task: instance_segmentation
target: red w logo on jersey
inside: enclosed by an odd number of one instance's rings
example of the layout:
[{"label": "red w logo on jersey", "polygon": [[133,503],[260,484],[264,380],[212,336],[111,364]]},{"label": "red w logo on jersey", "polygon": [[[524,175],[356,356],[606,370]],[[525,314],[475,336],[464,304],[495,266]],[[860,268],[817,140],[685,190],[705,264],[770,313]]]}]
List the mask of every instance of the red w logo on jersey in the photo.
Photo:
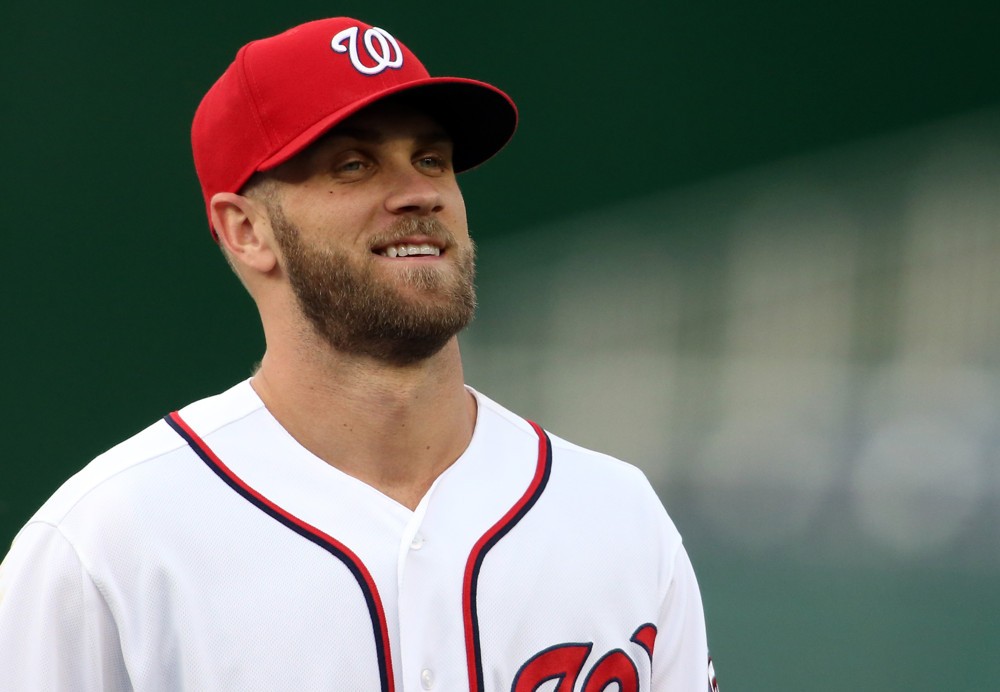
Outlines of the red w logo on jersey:
[{"label": "red w logo on jersey", "polygon": [[[545,682],[559,680],[554,692],[570,692],[574,690],[593,647],[593,643],[567,643],[546,649],[536,654],[521,667],[512,685],[511,692],[534,692]],[[581,692],[601,692],[613,683],[617,683],[620,692],[639,692],[640,688],[638,667],[623,649],[615,649],[602,656],[587,672]],[[636,630],[630,640],[640,646],[651,659],[657,629],[651,624],[645,624]]]}]

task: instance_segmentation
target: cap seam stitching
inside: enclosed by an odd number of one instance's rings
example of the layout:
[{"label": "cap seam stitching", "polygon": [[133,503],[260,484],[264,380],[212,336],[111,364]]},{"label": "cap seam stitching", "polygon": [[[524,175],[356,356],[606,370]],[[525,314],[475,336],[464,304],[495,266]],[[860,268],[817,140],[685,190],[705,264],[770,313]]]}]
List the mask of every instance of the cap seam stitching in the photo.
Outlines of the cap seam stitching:
[{"label": "cap seam stitching", "polygon": [[[248,73],[247,58],[250,48],[257,42],[255,41],[248,44],[242,52],[241,59],[241,68],[239,71],[241,84],[245,91],[252,107],[251,109],[254,121],[260,132],[268,144],[269,152],[276,148],[272,137],[265,126],[259,110],[259,100],[256,85],[256,81],[252,79]],[[254,167],[255,170],[260,162],[267,158],[268,154],[258,160]]]}]

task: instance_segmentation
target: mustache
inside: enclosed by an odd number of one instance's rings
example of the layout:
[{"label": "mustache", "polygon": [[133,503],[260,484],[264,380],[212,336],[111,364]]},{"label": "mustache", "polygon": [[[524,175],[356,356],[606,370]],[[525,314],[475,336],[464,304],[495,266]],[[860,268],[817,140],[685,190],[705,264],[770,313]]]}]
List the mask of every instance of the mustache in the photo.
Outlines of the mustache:
[{"label": "mustache", "polygon": [[447,247],[453,246],[456,242],[454,234],[436,218],[402,217],[391,223],[385,230],[370,239],[370,245],[373,249],[380,248],[397,243],[406,238],[414,236],[425,236]]}]

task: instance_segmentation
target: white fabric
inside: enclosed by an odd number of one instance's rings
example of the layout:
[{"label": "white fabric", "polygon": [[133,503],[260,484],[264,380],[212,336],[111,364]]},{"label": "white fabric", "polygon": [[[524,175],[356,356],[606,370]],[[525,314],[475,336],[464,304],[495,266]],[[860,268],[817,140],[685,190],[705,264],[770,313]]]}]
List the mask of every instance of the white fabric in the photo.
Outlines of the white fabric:
[{"label": "white fabric", "polygon": [[[56,492],[19,533],[0,570],[0,690],[341,690],[365,692],[380,689],[373,624],[356,578],[342,561],[274,519],[223,482],[165,422],[161,421],[94,460]],[[579,689],[603,657],[618,650],[635,664],[642,690],[697,692],[706,689],[707,646],[699,590],[679,536],[645,478],[634,467],[552,437],[552,474],[534,506],[483,557],[476,598],[484,690],[508,692],[526,661],[564,644],[591,644],[573,689]],[[536,471],[539,438],[528,423],[476,392],[480,410],[471,446],[437,481],[414,512],[322,461],[297,444],[267,411],[247,381],[224,393],[185,407],[180,415],[234,474],[266,499],[352,550],[372,575],[384,609],[395,690],[469,690],[462,593],[466,564],[474,546],[524,495]],[[631,636],[645,623],[658,628],[652,660]]]}]

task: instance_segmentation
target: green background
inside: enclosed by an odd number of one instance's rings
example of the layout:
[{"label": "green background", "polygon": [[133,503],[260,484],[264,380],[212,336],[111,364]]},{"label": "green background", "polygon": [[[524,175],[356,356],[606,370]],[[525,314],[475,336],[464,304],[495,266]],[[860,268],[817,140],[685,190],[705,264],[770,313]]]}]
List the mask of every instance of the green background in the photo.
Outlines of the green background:
[{"label": "green background", "polygon": [[[255,310],[209,240],[188,143],[189,122],[200,97],[244,42],[331,13],[355,16],[393,32],[421,57],[432,73],[475,77],[500,85],[518,102],[522,120],[513,144],[489,165],[463,176],[471,226],[487,248],[516,231],[551,223],[550,244],[573,243],[572,224],[557,221],[787,157],[862,141],[945,118],[1000,106],[998,12],[993,2],[746,3],[736,2],[474,4],[466,2],[125,3],[34,2],[4,9],[0,52],[3,172],[3,451],[0,460],[0,544],[5,544],[61,481],[107,447],[188,401],[220,391],[249,373],[262,348]],[[958,690],[1000,677],[996,567],[955,571],[944,563],[875,559],[861,564],[793,557],[779,550],[747,553],[719,541],[687,507],[681,488],[660,488],[687,542],[702,583],[712,646],[724,690]],[[484,255],[480,280],[484,315],[505,298],[505,269]],[[665,230],[657,243],[690,243],[682,230]]]}]

